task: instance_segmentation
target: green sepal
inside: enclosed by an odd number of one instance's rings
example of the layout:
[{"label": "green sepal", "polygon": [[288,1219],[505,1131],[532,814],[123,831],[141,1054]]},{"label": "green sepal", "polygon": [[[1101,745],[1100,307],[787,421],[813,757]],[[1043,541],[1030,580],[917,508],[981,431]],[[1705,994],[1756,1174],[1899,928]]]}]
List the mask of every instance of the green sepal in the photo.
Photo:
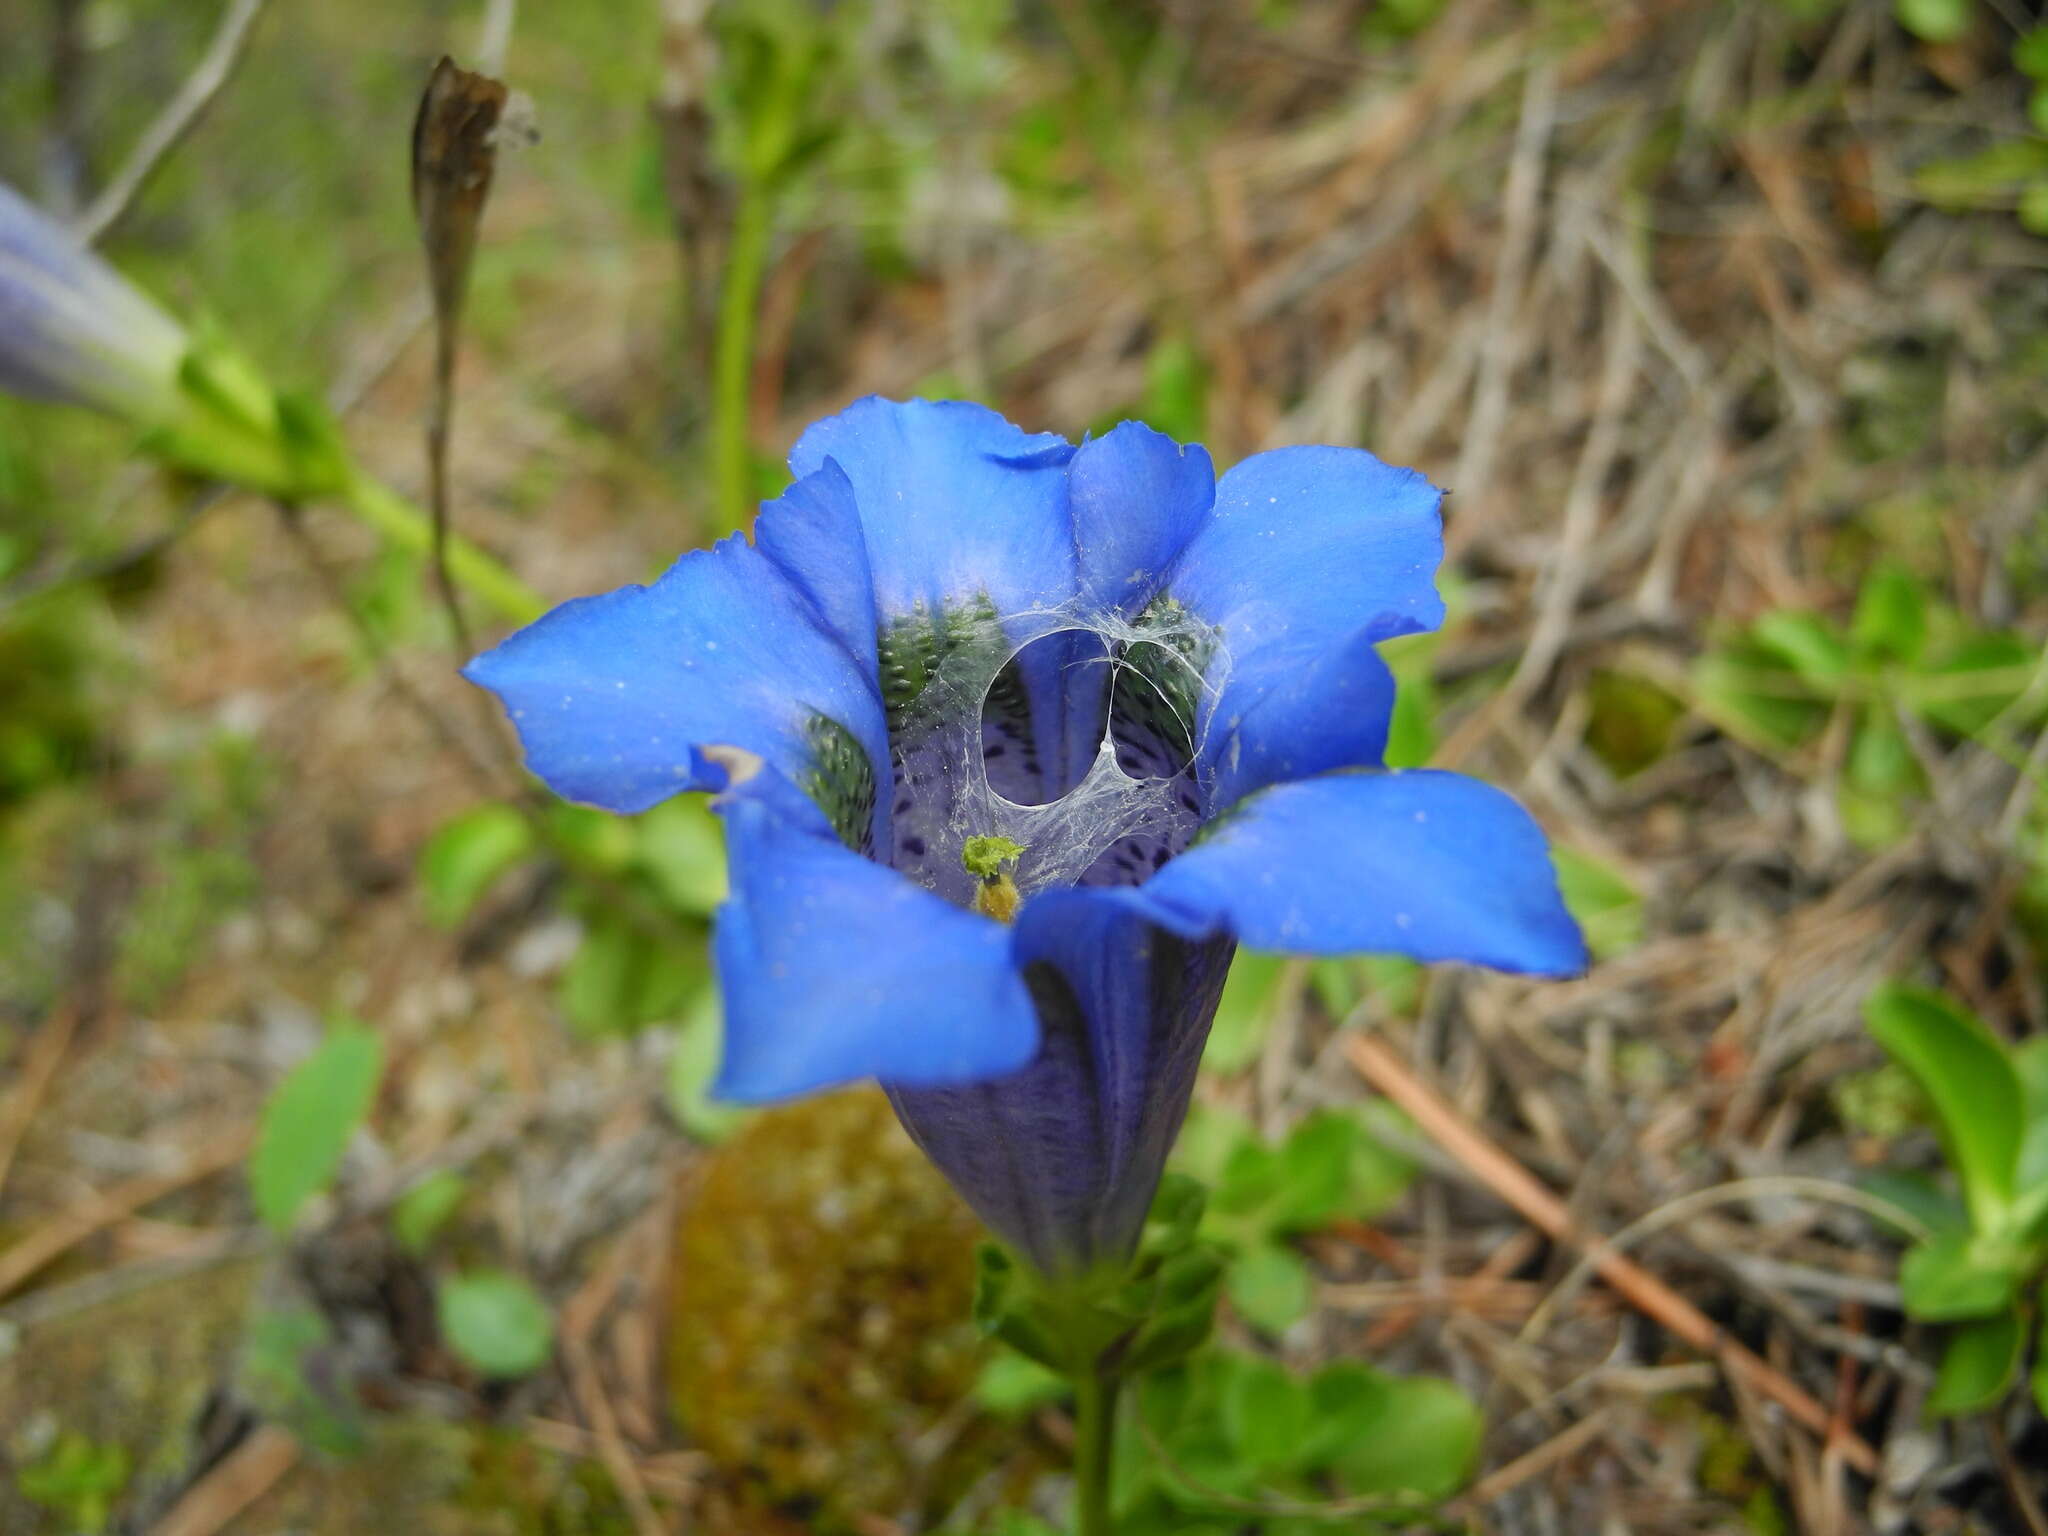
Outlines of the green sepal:
[{"label": "green sepal", "polygon": [[1133,1375],[1179,1363],[1209,1338],[1226,1269],[1219,1251],[1208,1245],[1191,1245],[1163,1262],[1157,1272],[1151,1310],[1116,1362],[1120,1375]]},{"label": "green sepal", "polygon": [[980,1332],[1067,1376],[1127,1377],[1182,1360],[1208,1337],[1224,1276],[1223,1252],[1197,1236],[1207,1196],[1199,1182],[1171,1174],[1160,1185],[1138,1253],[1124,1268],[1050,1277],[1038,1274],[999,1246],[988,1244],[979,1249],[973,1315]]},{"label": "green sepal", "polygon": [[972,1316],[977,1329],[986,1337],[998,1339],[1033,1361],[1066,1374],[1070,1363],[1043,1313],[1042,1298],[1034,1294],[1030,1276],[1005,1249],[987,1242],[978,1248]]},{"label": "green sepal", "polygon": [[1193,1241],[1207,1207],[1208,1193],[1201,1181],[1184,1174],[1169,1171],[1162,1178],[1147,1219],[1149,1228],[1157,1234],[1147,1246],[1157,1245],[1154,1251],[1172,1251],[1185,1246]]},{"label": "green sepal", "polygon": [[312,402],[279,397],[246,360],[224,343],[201,337],[188,349],[177,370],[177,401],[170,417],[144,434],[141,448],[182,470],[290,501],[309,500],[338,491],[347,481],[349,464],[338,433],[324,409]]},{"label": "green sepal", "polygon": [[334,418],[317,399],[293,392],[279,394],[276,399],[276,419],[284,456],[293,478],[297,499],[306,500],[337,493],[346,485],[350,472],[350,459]]}]

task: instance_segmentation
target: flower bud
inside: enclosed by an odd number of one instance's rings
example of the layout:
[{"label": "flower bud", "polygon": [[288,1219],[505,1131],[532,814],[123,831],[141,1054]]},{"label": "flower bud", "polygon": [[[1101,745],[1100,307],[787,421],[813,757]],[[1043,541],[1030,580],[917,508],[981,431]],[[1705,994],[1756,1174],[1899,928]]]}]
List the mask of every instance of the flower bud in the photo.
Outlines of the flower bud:
[{"label": "flower bud", "polygon": [[5,184],[0,182],[0,391],[94,408],[145,425],[159,424],[177,412],[179,368],[187,350],[188,338],[179,325],[91,251],[76,236]]}]

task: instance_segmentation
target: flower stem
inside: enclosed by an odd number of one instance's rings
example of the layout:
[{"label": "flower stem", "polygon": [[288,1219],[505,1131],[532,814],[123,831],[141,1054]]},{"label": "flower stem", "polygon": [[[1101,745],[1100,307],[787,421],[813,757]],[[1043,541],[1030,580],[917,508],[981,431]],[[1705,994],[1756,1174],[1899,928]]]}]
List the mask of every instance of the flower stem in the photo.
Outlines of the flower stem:
[{"label": "flower stem", "polygon": [[751,380],[756,316],[773,226],[774,189],[760,177],[742,177],[722,282],[714,364],[713,442],[717,529],[721,532],[736,530],[747,521],[751,500]]},{"label": "flower stem", "polygon": [[[428,555],[433,545],[432,524],[424,512],[371,476],[351,468],[338,498],[362,521],[394,545],[417,555]],[[530,622],[546,610],[545,602],[502,564],[470,542],[452,533],[447,542],[447,565],[451,578],[494,608],[501,617],[520,623]]]},{"label": "flower stem", "polygon": [[1110,1497],[1117,1407],[1120,1380],[1092,1365],[1076,1374],[1076,1447],[1075,1451],[1077,1536],[1113,1536]]}]

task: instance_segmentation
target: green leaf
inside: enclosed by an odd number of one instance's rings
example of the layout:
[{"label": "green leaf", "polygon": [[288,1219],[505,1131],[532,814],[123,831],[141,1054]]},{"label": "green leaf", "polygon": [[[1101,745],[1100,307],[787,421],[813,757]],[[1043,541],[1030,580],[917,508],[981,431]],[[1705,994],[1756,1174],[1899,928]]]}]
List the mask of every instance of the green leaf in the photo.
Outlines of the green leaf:
[{"label": "green leaf", "polygon": [[2019,635],[1999,630],[1968,635],[1909,680],[1904,696],[1909,705],[1930,722],[1958,735],[1973,736],[2013,704],[2022,692],[2038,660],[2038,648]]},{"label": "green leaf", "polygon": [[79,1433],[67,1431],[60,1434],[42,1457],[19,1468],[14,1480],[16,1490],[29,1501],[52,1511],[73,1531],[92,1536],[106,1528],[116,1501],[128,1482],[132,1469],[127,1451],[116,1443],[99,1444]]},{"label": "green leaf", "polygon": [[1174,336],[1162,340],[1152,348],[1146,362],[1143,420],[1155,429],[1180,442],[1198,442],[1206,436],[1207,368],[1199,352],[1184,336]]},{"label": "green leaf", "polygon": [[1059,1373],[1012,1350],[998,1349],[984,1364],[973,1388],[974,1399],[987,1411],[999,1417],[1010,1419],[1022,1418],[1037,1408],[1060,1399],[1067,1391],[1066,1379]]},{"label": "green leaf", "polygon": [[249,1178],[256,1211],[265,1224],[280,1232],[288,1230],[304,1203],[330,1183],[339,1166],[349,1140],[371,1106],[382,1067],[382,1042],[374,1032],[357,1024],[336,1025],[317,1048],[282,1080],[264,1108],[258,1141],[249,1163]]},{"label": "green leaf", "polygon": [[2023,1194],[2048,1185],[2048,1035],[2036,1035],[2012,1049],[2011,1060],[2021,1084],[2026,1128],[2017,1161],[2016,1186]]},{"label": "green leaf", "polygon": [[1776,657],[1807,682],[1828,693],[1848,675],[1851,662],[1850,651],[1835,627],[1821,614],[1799,610],[1779,610],[1762,615],[1751,628],[1752,638],[1767,652]]},{"label": "green leaf", "polygon": [[1476,1461],[1484,1424],[1475,1405],[1451,1383],[1436,1378],[1392,1376],[1361,1365],[1342,1363],[1320,1370],[1311,1383],[1315,1430],[1306,1449],[1311,1465],[1332,1467],[1353,1496],[1409,1494],[1431,1500],[1447,1497],[1463,1484]]},{"label": "green leaf", "polygon": [[1308,966],[1309,987],[1327,1015],[1338,1022],[1346,1019],[1362,998],[1365,988],[1364,977],[1357,956],[1311,961]]},{"label": "green leaf", "polygon": [[1894,0],[1896,16],[1902,26],[1924,41],[1939,44],[1957,41],[1969,30],[1973,15],[1972,0]]},{"label": "green leaf", "polygon": [[1278,1363],[1259,1356],[1235,1356],[1222,1400],[1222,1425],[1237,1456],[1248,1466],[1265,1472],[1293,1467],[1300,1456],[1312,1414],[1309,1390]]},{"label": "green leaf", "polygon": [[1234,1146],[1215,1184],[1210,1205],[1211,1229],[1233,1242],[1254,1242],[1270,1234],[1271,1213],[1281,1198],[1283,1177],[1279,1152],[1253,1135]]},{"label": "green leaf", "polygon": [[1354,1150],[1361,1133],[1357,1122],[1340,1113],[1324,1109],[1308,1116],[1295,1126],[1279,1149],[1280,1189],[1271,1214],[1271,1230],[1281,1233],[1314,1230],[1347,1213]]},{"label": "green leaf", "polygon": [[334,1335],[325,1316],[308,1304],[258,1308],[251,1320],[239,1365],[236,1387],[264,1419],[278,1423],[309,1445],[331,1456],[348,1456],[360,1450],[367,1435],[362,1404],[346,1377],[336,1380],[331,1370],[314,1373],[308,1366],[330,1356]]},{"label": "green leaf", "polygon": [[2023,1337],[2021,1321],[2016,1311],[1961,1325],[1949,1337],[1925,1411],[1930,1419],[1982,1411],[1995,1406],[2011,1386],[2019,1366]]},{"label": "green leaf", "polygon": [[1221,1185],[1227,1168],[1240,1147],[1258,1143],[1257,1133],[1249,1119],[1239,1112],[1219,1105],[1197,1102],[1192,1107],[1173,1152],[1174,1165],[1208,1186]]},{"label": "green leaf", "polygon": [[2022,1094],[2018,1077],[2004,1047],[1981,1023],[1939,994],[1899,984],[1884,984],[1873,991],[1863,1005],[1867,1027],[1883,1048],[1911,1072],[1934,1107],[1938,1132],[1961,1182],[1973,1225],[1981,1232],[1994,1230],[2002,1220],[2013,1198],[2018,1155],[2024,1130]]},{"label": "green leaf", "polygon": [[701,947],[666,941],[642,930],[609,905],[593,904],[587,912],[584,938],[561,980],[560,1001],[573,1026],[585,1036],[625,1034],[675,1015],[694,997],[708,970]]},{"label": "green leaf", "polygon": [[[1898,1208],[1907,1216],[1916,1219],[1933,1235],[1968,1232],[1967,1214],[1956,1199],[1926,1176],[1915,1171],[1880,1169],[1862,1175],[1856,1181],[1857,1187]],[[1903,1235],[1913,1235],[1906,1227],[1887,1222]]]},{"label": "green leaf", "polygon": [[1418,1170],[1414,1162],[1391,1143],[1401,1137],[1413,1137],[1414,1127],[1403,1112],[1385,1099],[1369,1099],[1353,1110],[1362,1130],[1353,1145],[1346,1215],[1361,1221],[1373,1220],[1394,1207],[1410,1189]]},{"label": "green leaf", "polygon": [[2038,26],[2016,41],[2012,51],[2013,63],[2020,72],[2036,80],[2048,80],[2048,26]]},{"label": "green leaf", "polygon": [[2038,1310],[2042,1320],[2036,1338],[2033,1366],[2030,1377],[2030,1384],[2037,1408],[2044,1416],[2048,1416],[2048,1285],[2044,1285]]},{"label": "green leaf", "polygon": [[1870,795],[1895,796],[1916,788],[1921,780],[1918,764],[1902,730],[1881,706],[1871,706],[1857,726],[1851,745],[1845,775],[1847,782],[1856,789]]},{"label": "green leaf", "polygon": [[392,1226],[395,1237],[405,1251],[415,1256],[423,1254],[434,1238],[458,1208],[467,1191],[467,1180],[454,1169],[440,1169],[429,1175],[401,1196],[392,1209]]},{"label": "green leaf", "polygon": [[532,852],[535,838],[527,821],[515,808],[499,802],[476,806],[445,823],[428,842],[420,857],[419,870],[428,918],[439,927],[452,928],[463,920],[501,874]]},{"label": "green leaf", "polygon": [[[2017,209],[2018,221],[2027,232],[2037,236],[2048,237],[2048,177],[2028,182],[2021,191]],[[2041,93],[2037,91],[2034,99],[2039,100]]]},{"label": "green leaf", "polygon": [[1561,894],[1571,915],[1579,922],[1594,956],[1602,960],[1641,944],[1644,928],[1641,898],[1631,884],[1614,868],[1566,847],[1553,845],[1552,855]]},{"label": "green leaf", "polygon": [[1798,748],[1818,733],[1827,718],[1828,708],[1815,697],[1815,690],[1775,654],[1745,637],[1705,653],[1693,667],[1692,681],[1698,708],[1716,725],[1733,736],[1765,751]]},{"label": "green leaf", "polygon": [[977,1250],[977,1266],[971,1318],[983,1336],[1000,1340],[1027,1357],[1055,1371],[1064,1370],[1066,1355],[1061,1340],[1053,1337],[1036,1314],[1030,1279],[1008,1252],[994,1243],[983,1243]]},{"label": "green leaf", "polygon": [[1954,209],[1991,206],[2014,195],[2023,186],[2048,173],[2048,140],[2024,138],[2003,139],[1972,155],[1931,162],[1920,167],[1911,178],[1915,194],[1938,207]]},{"label": "green leaf", "polygon": [[1585,743],[1616,777],[1629,777],[1665,757],[1670,750],[1673,732],[1684,713],[1684,704],[1658,683],[1634,674],[1603,669],[1592,674],[1587,687],[1588,718]]},{"label": "green leaf", "polygon": [[637,838],[636,861],[669,907],[686,915],[708,917],[726,897],[727,883],[723,844],[716,817],[702,796],[680,796],[662,803],[631,821]]},{"label": "green leaf", "polygon": [[588,806],[552,801],[545,814],[554,840],[573,863],[590,871],[612,874],[624,874],[638,853],[638,840],[632,821]]},{"label": "green leaf", "polygon": [[1194,1241],[1207,1205],[1208,1190],[1201,1180],[1173,1170],[1162,1177],[1147,1216],[1147,1233],[1145,1244],[1148,1251],[1169,1253],[1177,1252]]},{"label": "green leaf", "polygon": [[1907,1313],[1926,1321],[1952,1321],[1987,1316],[2011,1307],[2020,1279],[2016,1260],[2010,1252],[1964,1232],[1938,1235],[1908,1251],[1899,1269],[1902,1296]]},{"label": "green leaf", "polygon": [[1216,1303],[1226,1273],[1218,1250],[1210,1244],[1192,1244],[1170,1254],[1160,1265],[1150,1295],[1138,1298],[1145,1320],[1122,1357],[1121,1366],[1126,1374],[1135,1375],[1179,1363],[1207,1340],[1212,1329]]},{"label": "green leaf", "polygon": [[524,1279],[500,1270],[484,1269],[461,1274],[442,1283],[436,1309],[442,1333],[455,1353],[480,1374],[490,1378],[509,1379],[531,1374],[546,1363],[553,1348],[553,1321],[545,1304]]},{"label": "green leaf", "polygon": [[709,1096],[718,1068],[723,1035],[722,1006],[716,985],[703,986],[677,1029],[669,1060],[666,1085],[668,1107],[679,1125],[695,1140],[712,1146],[732,1135],[752,1113],[744,1106],[715,1101]]},{"label": "green leaf", "polygon": [[1281,985],[1287,964],[1287,957],[1240,950],[1234,958],[1203,1055],[1203,1067],[1228,1076],[1244,1069],[1258,1057],[1268,1027],[1281,1004]]},{"label": "green leaf", "polygon": [[1426,766],[1436,747],[1435,719],[1437,702],[1433,665],[1438,643],[1436,634],[1397,637],[1381,644],[1378,651],[1394,673],[1397,686],[1383,759],[1390,769]]},{"label": "green leaf", "polygon": [[2035,89],[2030,93],[2027,107],[2029,120],[2036,133],[2048,134],[2048,83],[2036,84]]},{"label": "green leaf", "polygon": [[1224,1287],[1234,1309],[1248,1324],[1268,1334],[1279,1336],[1309,1313],[1312,1303],[1312,1281],[1306,1262],[1291,1249],[1276,1243],[1259,1243],[1246,1248],[1229,1264]]}]

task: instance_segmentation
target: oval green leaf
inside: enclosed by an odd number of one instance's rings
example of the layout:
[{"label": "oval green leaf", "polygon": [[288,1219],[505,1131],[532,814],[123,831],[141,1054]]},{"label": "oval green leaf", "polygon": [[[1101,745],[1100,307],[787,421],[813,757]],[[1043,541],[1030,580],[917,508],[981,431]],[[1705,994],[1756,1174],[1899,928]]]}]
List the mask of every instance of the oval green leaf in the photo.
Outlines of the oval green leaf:
[{"label": "oval green leaf", "polygon": [[382,1044],[377,1034],[359,1024],[336,1026],[316,1049],[285,1076],[264,1108],[258,1141],[249,1163],[250,1188],[259,1219],[277,1232],[287,1231],[307,1200],[326,1187],[338,1169],[349,1140],[371,1106],[382,1067]]},{"label": "oval green leaf", "polygon": [[545,1305],[526,1280],[502,1270],[478,1270],[449,1279],[440,1289],[436,1311],[442,1332],[454,1352],[481,1375],[506,1380],[529,1374],[546,1364],[553,1347],[553,1322]]},{"label": "oval green leaf", "polygon": [[1980,1022],[1937,993],[1898,984],[1883,984],[1871,993],[1864,1005],[1866,1025],[1882,1047],[1911,1072],[1934,1107],[1939,1135],[1962,1184],[1972,1222],[1979,1232],[1996,1231],[2011,1204],[2025,1126],[2022,1087],[2007,1050]]},{"label": "oval green leaf", "polygon": [[1930,1419],[1983,1411],[1996,1405],[2010,1387],[2018,1370],[2023,1335],[2020,1317],[2014,1311],[1960,1326],[1950,1335],[1925,1412]]}]

